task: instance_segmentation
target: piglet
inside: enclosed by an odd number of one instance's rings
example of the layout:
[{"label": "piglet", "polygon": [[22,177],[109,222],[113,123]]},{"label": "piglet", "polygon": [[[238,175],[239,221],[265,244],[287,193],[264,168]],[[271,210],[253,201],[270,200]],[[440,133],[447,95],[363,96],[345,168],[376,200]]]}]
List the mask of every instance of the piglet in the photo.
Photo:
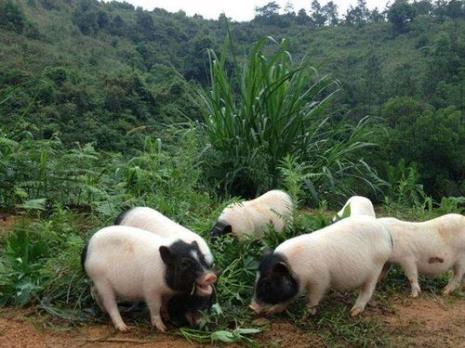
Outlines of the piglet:
[{"label": "piglet", "polygon": [[178,294],[188,294],[194,292],[202,296],[210,296],[213,291],[212,285],[216,280],[216,275],[208,270],[199,260],[198,255],[200,251],[196,241],[189,243],[179,240],[164,238],[143,230],[127,226],[110,226],[100,230],[92,236],[83,252],[82,258],[83,268],[93,283],[93,290],[97,304],[104,311],[108,313],[115,327],[121,331],[127,331],[128,327],[123,321],[117,306],[117,300],[133,301],[144,300],[149,308],[152,324],[161,331],[165,332],[166,328],[161,317],[161,309],[172,296]]},{"label": "piglet", "polygon": [[[206,268],[211,268],[213,263],[213,256],[207,243],[201,236],[172,220],[158,211],[148,207],[135,207],[118,215],[115,221],[115,225],[122,225],[136,227],[140,228],[159,236],[169,238],[174,238],[182,240],[188,243],[195,241],[199,246],[201,252],[195,255]],[[187,325],[194,326],[199,322],[201,313],[209,310],[213,303],[212,296],[207,296],[195,293],[193,294],[178,294],[169,301],[167,308],[168,316],[172,323],[183,326]]]},{"label": "piglet", "polygon": [[292,218],[293,204],[291,197],[286,192],[279,190],[271,190],[252,200],[231,204],[224,209],[210,232],[213,239],[214,238],[230,233],[240,240],[250,237],[257,239],[261,239],[270,224],[278,232],[282,232]]},{"label": "piglet", "polygon": [[392,251],[392,242],[389,232],[373,217],[358,216],[348,218],[317,231],[290,239],[281,244],[270,254],[264,257],[259,266],[256,281],[253,300],[250,306],[256,313],[272,314],[284,311],[295,298],[307,292],[309,314],[315,314],[317,306],[327,291],[331,288],[338,290],[346,290],[359,289],[360,293],[351,311],[351,315],[355,316],[361,313],[370,299],[374,290],[379,276]]},{"label": "piglet", "polygon": [[374,207],[370,199],[362,196],[351,196],[347,201],[340,211],[333,217],[332,222],[335,222],[349,216],[362,216],[360,215],[366,216],[377,217],[375,212]]},{"label": "piglet", "polygon": [[424,222],[407,222],[392,218],[381,218],[377,220],[391,233],[394,243],[393,252],[389,260],[391,263],[398,264],[404,271],[411,285],[411,297],[416,297],[420,294],[421,290],[418,280],[418,273],[432,276],[440,274],[452,269],[453,275],[443,290],[444,295],[450,294],[460,286],[465,273],[465,217],[458,214],[449,214]]}]

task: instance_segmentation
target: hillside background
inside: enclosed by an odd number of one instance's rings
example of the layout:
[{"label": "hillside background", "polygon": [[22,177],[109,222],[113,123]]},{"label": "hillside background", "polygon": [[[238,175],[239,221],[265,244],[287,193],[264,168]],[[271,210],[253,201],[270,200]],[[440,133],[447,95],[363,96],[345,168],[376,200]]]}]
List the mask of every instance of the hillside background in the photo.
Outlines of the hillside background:
[{"label": "hillside background", "polygon": [[[192,89],[208,89],[210,82],[207,48],[219,52],[230,29],[238,57],[246,55],[253,43],[267,35],[277,40],[288,39],[288,49],[296,62],[306,56],[321,73],[339,81],[339,90],[327,112],[332,120],[355,124],[367,116],[371,117],[372,137],[365,140],[379,145],[368,149],[361,155],[386,184],[381,190],[389,190],[389,185],[402,179],[422,185],[426,193],[438,199],[442,196],[459,196],[465,194],[465,97],[465,1],[395,1],[389,8],[369,11],[363,0],[343,14],[338,14],[334,2],[322,7],[317,1],[309,2],[309,9],[281,9],[273,2],[258,10],[253,21],[236,23],[222,15],[216,20],[205,20],[201,16],[187,17],[184,12],[169,13],[161,9],[146,11],[126,3],[87,0],[0,0],[0,117],[3,130],[18,140],[26,133],[35,139],[59,139],[66,148],[91,143],[98,150],[132,154],[134,148],[141,147],[147,134],[170,142],[165,129],[175,124],[201,121],[201,110],[191,99]],[[376,190],[366,193],[382,201]]]}]

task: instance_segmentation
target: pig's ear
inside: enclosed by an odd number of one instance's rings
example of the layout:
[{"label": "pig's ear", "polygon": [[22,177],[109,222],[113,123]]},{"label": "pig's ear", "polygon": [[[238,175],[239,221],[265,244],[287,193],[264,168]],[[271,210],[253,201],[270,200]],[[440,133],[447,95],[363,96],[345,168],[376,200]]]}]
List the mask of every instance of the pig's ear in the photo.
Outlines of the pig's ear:
[{"label": "pig's ear", "polygon": [[169,265],[173,264],[174,260],[174,258],[169,247],[165,246],[160,246],[159,251],[162,259],[165,264]]},{"label": "pig's ear", "polygon": [[273,273],[277,275],[288,275],[289,273],[288,265],[284,262],[278,262],[280,263],[276,263],[273,268]]}]

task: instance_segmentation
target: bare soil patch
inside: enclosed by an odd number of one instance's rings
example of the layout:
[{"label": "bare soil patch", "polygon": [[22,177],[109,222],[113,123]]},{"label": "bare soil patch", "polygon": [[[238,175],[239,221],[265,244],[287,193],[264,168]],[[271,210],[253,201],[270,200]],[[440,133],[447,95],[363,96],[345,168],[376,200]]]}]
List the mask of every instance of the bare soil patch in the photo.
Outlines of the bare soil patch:
[{"label": "bare soil patch", "polygon": [[383,320],[390,335],[394,343],[398,346],[431,347],[465,347],[465,301],[463,298],[451,297],[442,297],[422,294],[420,298],[414,299],[404,297],[394,298],[393,312],[383,315]]},{"label": "bare soil patch", "polygon": [[6,233],[10,230],[12,226],[18,219],[18,217],[13,215],[10,215],[6,213],[0,211],[0,234],[5,233]]},{"label": "bare soil patch", "polygon": [[[22,347],[112,347],[121,348],[126,347],[189,348],[202,346],[200,344],[190,343],[175,334],[175,329],[169,334],[161,334],[144,325],[137,327],[133,326],[129,333],[122,334],[115,331],[110,324],[95,324],[72,328],[58,326],[50,328],[45,325],[43,318],[38,318],[24,310],[5,308],[0,313],[0,347],[11,348]],[[431,295],[424,295],[417,299],[411,299],[404,296],[392,298],[391,310],[386,311],[368,310],[366,315],[378,318],[384,323],[392,346],[401,347],[455,347],[465,347],[465,302],[463,298],[454,297],[444,298]],[[322,347],[327,346],[322,338],[315,332],[308,332],[296,327],[286,319],[276,318],[267,323],[264,333],[255,336],[257,343],[265,347]]]}]

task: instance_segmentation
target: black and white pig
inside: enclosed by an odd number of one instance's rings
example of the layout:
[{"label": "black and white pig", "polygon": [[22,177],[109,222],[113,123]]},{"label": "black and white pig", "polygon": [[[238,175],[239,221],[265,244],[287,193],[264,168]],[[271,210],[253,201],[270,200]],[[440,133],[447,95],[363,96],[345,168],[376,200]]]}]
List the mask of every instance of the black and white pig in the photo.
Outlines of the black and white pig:
[{"label": "black and white pig", "polygon": [[[195,241],[199,246],[202,253],[198,255],[201,262],[210,268],[213,263],[213,256],[207,243],[201,236],[172,220],[156,210],[148,207],[135,207],[119,215],[115,221],[115,225],[122,225],[136,227],[163,237],[180,239],[188,243]],[[167,308],[167,312],[172,323],[183,326],[187,325],[194,326],[200,322],[201,312],[205,312],[209,310],[213,303],[213,299],[211,295],[207,296],[195,293],[193,294],[179,294],[173,297],[169,302]]]},{"label": "black and white pig", "polygon": [[210,233],[213,238],[230,233],[240,240],[250,237],[258,239],[262,238],[269,224],[278,232],[282,232],[292,218],[293,204],[291,197],[286,192],[279,190],[272,190],[252,200],[231,204],[224,209],[218,218]]},{"label": "black and white pig", "polygon": [[82,259],[84,270],[92,281],[95,298],[101,309],[109,314],[115,327],[122,331],[129,330],[120,315],[117,304],[117,300],[133,301],[144,300],[149,308],[152,324],[162,331],[166,330],[161,315],[162,306],[166,309],[167,302],[173,295],[182,294],[189,294],[194,291],[198,294],[206,297],[211,296],[217,277],[199,259],[200,249],[196,242],[187,243],[181,240],[163,238],[147,231],[128,226],[110,226],[97,231],[91,238],[83,252]]},{"label": "black and white pig", "polygon": [[291,302],[299,295],[307,293],[309,314],[315,314],[317,306],[327,291],[331,288],[338,290],[346,290],[359,289],[359,295],[351,311],[351,315],[355,316],[361,313],[372,296],[379,276],[392,251],[392,242],[389,232],[375,218],[363,216],[345,218],[334,224],[312,233],[295,237],[284,242],[276,248],[274,252],[264,257],[258,268],[253,300],[250,306],[256,313],[272,314],[284,311]]}]

